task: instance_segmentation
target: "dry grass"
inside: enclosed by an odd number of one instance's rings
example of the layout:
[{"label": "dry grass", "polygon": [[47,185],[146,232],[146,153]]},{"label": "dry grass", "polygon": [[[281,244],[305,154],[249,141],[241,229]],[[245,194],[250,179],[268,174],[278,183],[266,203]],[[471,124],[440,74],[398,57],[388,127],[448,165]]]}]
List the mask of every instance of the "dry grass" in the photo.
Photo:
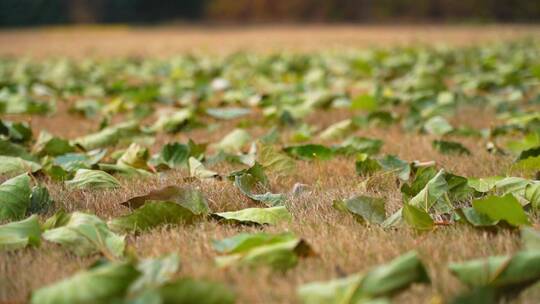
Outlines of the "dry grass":
[{"label": "dry grass", "polygon": [[[433,284],[413,287],[398,296],[395,303],[438,303],[458,293],[464,287],[446,270],[449,262],[515,252],[519,247],[519,236],[509,230],[493,233],[462,226],[443,227],[427,234],[419,234],[407,229],[387,231],[359,224],[350,216],[335,211],[331,206],[333,200],[357,194],[377,195],[387,200],[387,214],[397,209],[401,203],[401,195],[395,179],[388,175],[378,175],[371,179],[367,188],[360,186],[365,179],[356,175],[353,159],[339,158],[323,162],[298,162],[298,169],[294,175],[283,178],[270,176],[276,191],[289,192],[297,181],[310,186],[308,191],[297,197],[291,197],[287,203],[294,217],[293,223],[261,228],[219,224],[211,219],[194,225],[162,228],[137,236],[128,236],[128,244],[142,257],[177,252],[183,261],[179,275],[210,278],[227,283],[237,291],[239,303],[296,303],[295,290],[300,284],[316,280],[326,280],[368,269],[378,264],[384,263],[409,250],[416,249],[428,267]],[[83,55],[89,52],[99,55],[154,54],[167,55],[171,52],[190,50],[193,46],[213,49],[217,35],[236,47],[295,45],[290,42],[300,38],[302,47],[317,48],[321,44],[354,46],[389,42],[398,43],[416,40],[427,41],[436,36],[453,43],[470,42],[480,33],[484,33],[483,39],[493,39],[498,35],[530,34],[538,32],[535,28],[508,28],[502,31],[496,28],[475,28],[397,29],[344,27],[335,38],[335,28],[325,29],[316,37],[310,37],[308,30],[280,28],[275,37],[264,37],[268,27],[260,32],[238,29],[228,32],[193,29],[184,32],[161,30],[122,30],[104,33],[94,30],[86,32],[44,31],[6,32],[0,34],[0,54],[25,54],[39,44],[40,48],[34,55]],[[128,198],[168,185],[188,185],[198,188],[205,194],[213,211],[234,210],[254,206],[229,181],[185,182],[185,171],[173,170],[148,179],[138,180],[122,180],[122,189],[101,192],[73,190],[43,178],[59,208],[69,211],[86,210],[106,219],[126,213],[127,209],[119,205]],[[233,269],[217,270],[212,261],[216,254],[210,240],[228,237],[240,232],[251,232],[259,230],[273,232],[292,231],[309,242],[319,256],[301,261],[297,267],[283,274],[264,270]],[[0,303],[24,303],[32,290],[66,277],[95,261],[99,257],[78,258],[60,246],[44,242],[41,247],[0,254]],[[373,128],[358,130],[357,135],[379,138],[385,141],[383,152],[395,154],[406,160],[434,160],[449,171],[466,176],[484,176],[505,174],[511,159],[488,154],[474,138],[461,141],[475,153],[467,157],[441,155],[431,148],[431,137],[402,132],[396,126],[385,129]],[[8,117],[29,121],[34,129],[45,129],[55,134],[70,138],[96,130],[98,122],[85,120],[65,113],[65,105],[60,105],[58,114],[48,118]],[[193,139],[197,142],[215,142],[234,127],[235,121],[226,123],[217,131],[196,130],[171,136],[159,136],[153,151],[165,142]],[[469,108],[462,111],[454,123],[486,127],[494,122],[493,115],[483,109]],[[314,113],[307,121],[321,128],[352,114],[342,111]],[[540,287],[528,289],[519,299],[519,303],[537,303],[540,296]],[[213,169],[225,174],[233,168],[221,164]],[[255,136],[265,133],[264,128],[250,129]],[[366,36],[357,36],[360,31]]]},{"label": "dry grass", "polygon": [[242,50],[269,52],[278,50],[301,51],[321,50],[321,48],[342,50],[348,48],[378,46],[387,47],[399,45],[422,44],[466,45],[472,43],[496,41],[503,39],[514,39],[540,35],[540,27],[529,25],[502,26],[498,25],[477,25],[449,26],[429,25],[372,26],[338,25],[332,26],[314,25],[308,26],[280,25],[250,27],[246,26],[217,27],[194,26],[143,28],[119,26],[110,27],[48,28],[25,30],[0,30],[0,56],[4,55],[43,57],[69,56],[74,57],[96,56],[100,57],[123,56],[168,56],[184,52],[206,52],[222,54]]}]

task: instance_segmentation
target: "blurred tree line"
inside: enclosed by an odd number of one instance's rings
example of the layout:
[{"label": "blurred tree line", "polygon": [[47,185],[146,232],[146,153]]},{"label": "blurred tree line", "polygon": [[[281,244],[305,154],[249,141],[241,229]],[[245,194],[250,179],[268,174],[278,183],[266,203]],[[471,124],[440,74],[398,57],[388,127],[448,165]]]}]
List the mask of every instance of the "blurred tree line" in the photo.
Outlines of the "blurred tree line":
[{"label": "blurred tree line", "polygon": [[162,0],[158,1],[146,0],[0,0],[0,26],[14,26],[75,23],[138,23],[142,24],[175,21],[226,22],[357,22],[416,22],[489,21],[512,22],[540,22],[540,0],[469,0],[465,1],[447,0],[175,0]]}]

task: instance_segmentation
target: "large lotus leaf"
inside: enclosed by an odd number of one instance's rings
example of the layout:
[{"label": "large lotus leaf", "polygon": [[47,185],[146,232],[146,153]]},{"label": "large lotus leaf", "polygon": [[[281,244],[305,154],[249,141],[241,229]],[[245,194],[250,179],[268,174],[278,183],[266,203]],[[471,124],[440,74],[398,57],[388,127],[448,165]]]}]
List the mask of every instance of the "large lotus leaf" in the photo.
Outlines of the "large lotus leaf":
[{"label": "large lotus leaf", "polygon": [[435,116],[428,120],[424,125],[424,130],[429,133],[432,134],[441,136],[442,135],[448,134],[449,132],[453,131],[453,127],[449,124],[447,120],[440,116]]},{"label": "large lotus leaf", "polygon": [[39,136],[33,148],[33,153],[39,156],[49,155],[52,156],[62,155],[67,153],[74,152],[75,148],[70,144],[68,140],[63,139],[54,136],[46,131],[42,131]]},{"label": "large lotus leaf", "polygon": [[148,194],[134,197],[122,203],[122,205],[135,209],[143,206],[147,201],[166,201],[173,202],[189,210],[196,215],[205,215],[209,213],[209,207],[203,195],[200,191],[188,187],[168,186],[167,187],[149,192]]},{"label": "large lotus leaf", "polygon": [[37,158],[32,155],[22,146],[18,144],[14,143],[11,142],[5,139],[0,138],[0,156],[5,156],[18,157],[28,161],[31,161],[36,162]]},{"label": "large lotus leaf", "polygon": [[243,233],[228,239],[214,242],[214,247],[220,251],[227,251],[229,255],[219,256],[216,259],[216,264],[220,267],[226,267],[234,265],[255,267],[256,266],[269,266],[274,269],[279,270],[285,270],[295,266],[299,258],[311,255],[313,255],[313,252],[307,243],[290,233],[285,233],[274,235],[263,233],[247,234]]},{"label": "large lotus leaf", "polygon": [[508,194],[502,197],[494,196],[490,196],[480,199],[475,200],[471,203],[476,212],[487,216],[494,221],[504,220],[509,224],[515,226],[530,225],[529,220],[520,203],[512,194]]},{"label": "large lotus leaf", "polygon": [[382,169],[389,172],[394,172],[401,180],[406,181],[409,179],[411,171],[411,167],[408,162],[404,161],[393,155],[388,155],[384,157],[377,160]]},{"label": "large lotus leaf", "polygon": [[278,175],[288,175],[294,173],[296,169],[296,164],[294,160],[286,154],[282,153],[277,149],[271,145],[259,144],[257,146],[257,162],[259,163],[267,170]]},{"label": "large lotus leaf", "polygon": [[258,224],[262,225],[266,224],[271,225],[275,225],[281,222],[290,221],[292,220],[292,216],[286,208],[285,206],[276,206],[278,207],[262,208],[248,208],[236,211],[215,213],[213,215],[219,219],[222,219],[228,221],[249,224]]},{"label": "large lotus leaf", "polygon": [[197,280],[189,278],[183,278],[168,283],[162,286],[159,290],[159,294],[163,304],[187,304],[191,303],[212,304],[230,304],[235,303],[235,295],[231,288],[223,285],[219,283],[201,280]]},{"label": "large lotus leaf", "polygon": [[32,293],[31,300],[31,304],[104,304],[113,303],[123,298],[132,282],[136,280],[139,275],[139,273],[131,263],[115,263],[102,265],[83,271],[79,272],[72,276],[63,280],[37,290]]},{"label": "large lotus leaf", "polygon": [[0,221],[11,220],[17,220],[23,218],[30,204],[31,197],[30,178],[27,174],[23,174],[6,181],[0,185]]},{"label": "large lotus leaf", "polygon": [[84,256],[98,252],[102,253],[106,256],[110,256],[119,257],[123,256],[125,245],[124,236],[120,236],[109,230],[106,223],[96,216],[79,212],[73,212],[67,221],[61,226],[48,230],[43,233],[43,238],[51,242],[57,243],[66,247],[77,255]]},{"label": "large lotus leaf", "polygon": [[190,177],[194,177],[200,179],[206,179],[219,177],[219,175],[217,172],[207,169],[200,161],[193,157],[189,157],[188,164],[190,173]]},{"label": "large lotus leaf", "polygon": [[429,180],[423,189],[414,196],[408,203],[410,205],[423,210],[426,212],[429,212],[432,206],[448,192],[448,185],[445,178],[445,174],[444,170],[440,170],[433,178]]},{"label": "large lotus leaf", "polygon": [[148,169],[147,163],[149,159],[150,155],[148,149],[139,145],[133,142],[117,161],[118,166],[119,165],[131,167],[138,169]]},{"label": "large lotus leaf", "polygon": [[531,251],[522,251],[518,252],[512,256],[494,256],[468,261],[461,263],[454,263],[449,265],[451,272],[462,282],[468,286],[474,288],[489,287],[494,289],[498,296],[511,296],[518,293],[522,290],[540,279],[540,251],[535,250]]},{"label": "large lotus leaf", "polygon": [[439,152],[443,154],[456,155],[471,155],[471,154],[470,150],[458,142],[442,140],[434,140],[432,143],[433,148]]},{"label": "large lotus leaf", "polygon": [[306,284],[302,286],[298,289],[298,294],[304,304],[318,304],[329,303],[333,304],[344,303],[370,303],[369,300],[377,299],[382,296],[389,296],[401,290],[406,288],[413,283],[429,283],[430,280],[424,266],[415,252],[409,252],[395,259],[387,264],[376,267],[364,274],[355,274],[348,277],[327,282],[318,282]]},{"label": "large lotus leaf", "polygon": [[343,138],[351,134],[356,128],[351,119],[347,119],[333,124],[328,127],[319,134],[319,138],[326,140],[334,140]]},{"label": "large lotus leaf", "polygon": [[365,196],[361,195],[362,196],[357,196],[341,201],[334,201],[334,207],[339,210],[347,211],[354,215],[359,221],[364,222],[364,221],[369,223],[378,224],[382,223],[385,219],[386,215],[385,210],[385,203],[383,199]]},{"label": "large lotus leaf", "polygon": [[40,244],[41,230],[37,215],[33,215],[23,221],[13,222],[0,226],[0,251],[5,250],[12,250],[26,247],[27,246],[37,246]]},{"label": "large lotus leaf", "polygon": [[431,230],[434,226],[434,222],[430,215],[423,209],[409,204],[405,204],[402,210],[402,216],[405,222],[410,226],[415,229],[420,230]]},{"label": "large lotus leaf", "polygon": [[116,145],[121,139],[125,139],[136,135],[140,133],[139,127],[139,123],[136,121],[129,121],[114,125],[106,128],[96,133],[91,134],[77,138],[72,143],[81,147],[86,150],[90,150]]},{"label": "large lotus leaf", "polygon": [[243,147],[247,145],[251,139],[251,135],[245,130],[241,129],[235,129],[225,136],[220,142],[215,145],[216,149],[228,153],[236,153],[241,151]]},{"label": "large lotus leaf", "polygon": [[35,172],[41,170],[41,165],[35,162],[26,160],[18,157],[8,156],[4,156],[0,155],[0,175],[16,175],[21,174],[27,172]]},{"label": "large lotus leaf", "polygon": [[157,201],[147,200],[145,204],[131,213],[114,219],[109,222],[109,227],[115,231],[138,232],[148,230],[162,225],[171,224],[188,224],[201,217],[201,214],[195,214],[189,209],[175,202],[165,201]]},{"label": "large lotus leaf", "polygon": [[315,159],[320,160],[328,160],[332,158],[335,153],[329,148],[325,146],[316,144],[307,144],[305,145],[301,145],[285,147],[284,150],[285,152],[294,157],[304,160],[311,160]]},{"label": "large lotus leaf", "polygon": [[118,180],[109,174],[101,170],[97,170],[79,169],[72,180],[66,181],[66,184],[70,186],[75,188],[86,189],[102,189],[117,188],[121,186]]}]

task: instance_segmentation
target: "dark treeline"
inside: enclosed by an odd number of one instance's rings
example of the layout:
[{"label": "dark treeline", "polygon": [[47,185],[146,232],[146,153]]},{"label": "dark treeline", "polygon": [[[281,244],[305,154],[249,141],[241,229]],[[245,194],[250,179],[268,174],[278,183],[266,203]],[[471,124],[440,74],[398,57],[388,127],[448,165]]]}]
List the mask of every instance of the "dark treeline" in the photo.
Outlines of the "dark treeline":
[{"label": "dark treeline", "polygon": [[353,22],[374,23],[383,22],[540,22],[540,1],[528,0],[469,0],[465,1],[447,0],[175,0],[9,0],[0,0],[0,26],[24,26],[50,24],[83,23],[129,23],[142,24],[179,21],[243,23],[248,22]]}]

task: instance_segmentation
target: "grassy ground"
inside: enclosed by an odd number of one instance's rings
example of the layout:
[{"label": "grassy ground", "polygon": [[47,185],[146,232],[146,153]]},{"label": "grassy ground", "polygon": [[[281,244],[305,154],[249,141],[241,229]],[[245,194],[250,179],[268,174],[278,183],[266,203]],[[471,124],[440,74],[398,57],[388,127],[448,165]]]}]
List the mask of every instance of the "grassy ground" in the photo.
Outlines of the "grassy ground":
[{"label": "grassy ground", "polygon": [[[180,275],[209,278],[227,283],[236,288],[240,303],[296,303],[295,290],[299,284],[316,280],[326,280],[364,270],[387,261],[411,249],[416,249],[427,266],[433,285],[415,286],[399,295],[395,303],[440,303],[464,288],[446,269],[448,262],[515,252],[519,247],[518,235],[509,231],[491,233],[461,225],[440,228],[428,234],[419,234],[409,229],[387,230],[358,224],[351,216],[337,212],[330,206],[333,200],[360,194],[376,195],[387,199],[387,214],[395,211],[401,204],[401,194],[394,178],[386,174],[377,174],[363,187],[363,179],[355,173],[354,162],[344,157],[322,162],[298,162],[299,167],[295,174],[284,178],[269,176],[277,192],[290,192],[296,182],[309,185],[309,191],[287,201],[287,205],[294,217],[293,223],[261,228],[223,225],[210,220],[190,226],[157,229],[141,235],[128,237],[128,243],[142,256],[154,256],[177,251],[181,259]],[[298,46],[292,42],[301,36],[300,48],[313,49],[332,41],[332,46],[344,45],[351,47],[362,45],[411,42],[416,40],[427,42],[436,36],[436,42],[466,43],[495,38],[499,33],[507,37],[535,33],[533,28],[504,28],[501,32],[496,28],[398,28],[362,28],[320,28],[320,36],[315,36],[316,29],[281,28],[269,37],[264,35],[271,30],[265,27],[262,31],[236,30],[225,32],[214,30],[209,34],[197,28],[181,34],[172,30],[134,30],[118,29],[104,33],[96,29],[81,33],[49,30],[43,31],[5,32],[0,34],[0,54],[32,54],[36,56],[83,55],[89,52],[99,56],[137,54],[163,56],[179,51],[214,48],[223,34],[228,48]],[[186,171],[173,170],[152,178],[122,181],[122,189],[98,192],[70,189],[59,183],[45,181],[58,207],[69,211],[86,210],[106,219],[129,212],[120,203],[131,197],[168,185],[189,185],[199,188],[206,196],[212,210],[221,211],[252,207],[253,203],[247,199],[228,181],[185,181]],[[274,232],[290,230],[308,241],[319,255],[301,261],[297,267],[284,274],[278,274],[262,269],[256,271],[228,269],[218,271],[212,262],[217,253],[211,248],[211,240],[225,238],[240,232],[253,232],[259,230]],[[40,248],[0,254],[0,303],[24,303],[32,290],[63,278],[92,263],[98,257],[78,258],[59,246],[44,242]],[[471,156],[445,156],[432,149],[430,136],[402,132],[398,127],[370,128],[357,131],[356,135],[379,138],[385,142],[382,153],[393,153],[406,160],[434,161],[451,172],[466,176],[485,176],[505,174],[512,159],[505,156],[495,156],[484,151],[483,144],[471,138],[460,141],[475,153]],[[58,113],[51,117],[6,116],[1,118],[29,121],[35,130],[45,129],[54,134],[70,138],[89,133],[97,128],[97,122],[81,120],[66,114],[67,104],[60,106]],[[153,147],[155,153],[164,142],[192,139],[196,141],[215,142],[234,128],[236,121],[231,121],[215,132],[196,130],[175,135],[161,135]],[[494,113],[475,107],[460,110],[452,122],[456,125],[466,123],[477,128],[493,126],[495,122]],[[306,121],[321,128],[350,116],[347,110],[313,113]],[[519,299],[519,303],[537,303],[540,296],[540,287],[528,289]],[[226,164],[209,168],[225,174],[234,168]],[[255,136],[265,133],[265,129],[257,127],[249,131]]]}]

